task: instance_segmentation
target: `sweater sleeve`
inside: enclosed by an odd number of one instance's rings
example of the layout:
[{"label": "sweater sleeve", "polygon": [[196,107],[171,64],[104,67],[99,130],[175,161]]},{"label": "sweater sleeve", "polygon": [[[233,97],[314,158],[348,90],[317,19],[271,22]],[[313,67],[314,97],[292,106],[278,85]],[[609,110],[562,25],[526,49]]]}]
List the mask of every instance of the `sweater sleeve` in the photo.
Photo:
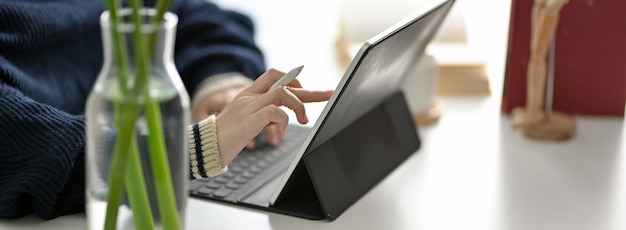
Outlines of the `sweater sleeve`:
[{"label": "sweater sleeve", "polygon": [[34,212],[44,219],[51,219],[63,215],[84,211],[84,117],[71,115],[47,105],[36,102],[25,96],[19,91],[0,82],[0,159],[0,208],[0,218],[15,218]]},{"label": "sweater sleeve", "polygon": [[185,85],[190,94],[194,94],[198,86],[208,77],[233,72],[238,72],[253,80],[262,74],[266,69],[263,54],[255,42],[254,32],[254,25],[251,19],[245,15],[235,12],[222,9],[215,5],[204,0],[186,0],[184,1],[174,1],[172,9],[179,17],[174,56],[176,64]]},{"label": "sweater sleeve", "polygon": [[[43,219],[51,219],[68,214],[84,212],[85,198],[85,162],[84,146],[85,140],[85,124],[84,117],[70,115],[47,105],[38,103],[27,97],[17,90],[0,82],[0,159],[0,197],[0,218],[16,218],[34,212]],[[213,115],[189,127],[189,139],[190,177],[196,179],[219,175],[227,170],[227,166],[222,169],[215,124],[215,116]]]}]

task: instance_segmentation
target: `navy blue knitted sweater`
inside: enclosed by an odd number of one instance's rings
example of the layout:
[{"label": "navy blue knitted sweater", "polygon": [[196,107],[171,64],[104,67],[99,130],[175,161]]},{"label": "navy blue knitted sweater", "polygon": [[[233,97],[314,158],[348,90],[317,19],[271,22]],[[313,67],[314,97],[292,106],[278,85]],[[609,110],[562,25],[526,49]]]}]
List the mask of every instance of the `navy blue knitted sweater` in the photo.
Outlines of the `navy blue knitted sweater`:
[{"label": "navy blue knitted sweater", "polygon": [[[84,111],[86,100],[103,62],[102,45],[98,16],[104,11],[104,0],[0,0],[0,218],[15,218],[34,212],[42,218],[47,219],[84,211],[85,200],[84,175]],[[203,0],[175,0],[172,9],[179,17],[174,59],[188,92],[194,92],[196,86],[208,76],[221,73],[237,71],[254,79],[265,70],[262,54],[254,43],[252,22],[244,15],[222,10]]]}]

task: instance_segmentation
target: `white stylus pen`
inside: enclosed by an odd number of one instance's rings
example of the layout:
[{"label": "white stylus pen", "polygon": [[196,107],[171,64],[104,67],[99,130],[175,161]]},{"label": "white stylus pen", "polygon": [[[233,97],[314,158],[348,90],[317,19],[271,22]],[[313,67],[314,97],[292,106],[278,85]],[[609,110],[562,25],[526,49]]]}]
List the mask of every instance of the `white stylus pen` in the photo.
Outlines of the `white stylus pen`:
[{"label": "white stylus pen", "polygon": [[295,79],[299,74],[303,68],[303,64],[302,66],[300,66],[291,70],[282,77],[271,86],[269,90],[271,90],[275,88],[280,86],[284,86]]}]

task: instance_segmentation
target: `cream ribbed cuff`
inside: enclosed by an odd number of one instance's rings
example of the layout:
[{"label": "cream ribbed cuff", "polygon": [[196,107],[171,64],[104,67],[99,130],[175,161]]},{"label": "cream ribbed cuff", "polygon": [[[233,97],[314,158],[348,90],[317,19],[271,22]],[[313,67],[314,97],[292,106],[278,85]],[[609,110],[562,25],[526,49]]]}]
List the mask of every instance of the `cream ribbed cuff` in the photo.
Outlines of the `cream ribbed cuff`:
[{"label": "cream ribbed cuff", "polygon": [[203,120],[190,126],[188,129],[189,143],[191,176],[196,179],[198,179],[217,176],[227,171],[227,165],[223,169],[221,166],[221,158],[219,150],[215,120],[215,115],[211,115]]}]

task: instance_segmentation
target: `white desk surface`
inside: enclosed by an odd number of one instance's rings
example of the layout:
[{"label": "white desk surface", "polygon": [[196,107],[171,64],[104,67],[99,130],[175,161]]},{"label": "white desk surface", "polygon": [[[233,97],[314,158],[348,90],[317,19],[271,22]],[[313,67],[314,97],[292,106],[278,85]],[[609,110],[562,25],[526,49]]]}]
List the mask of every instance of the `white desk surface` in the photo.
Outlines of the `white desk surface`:
[{"label": "white desk surface", "polygon": [[[564,230],[590,229],[599,230],[611,230],[626,229],[626,158],[626,127],[622,118],[599,117],[577,117],[578,133],[574,139],[560,143],[535,141],[524,137],[513,129],[510,117],[500,114],[500,80],[495,78],[491,81],[494,92],[488,96],[442,96],[444,110],[440,121],[434,125],[417,128],[424,144],[422,148],[333,222],[309,220],[190,198],[188,205],[188,229],[417,229],[440,230],[448,229],[515,230],[537,229]],[[259,24],[259,41],[266,51],[269,65],[284,70],[304,63],[305,67],[300,78],[304,85],[320,88],[336,84],[343,71],[336,59],[332,36],[336,28],[336,11],[338,4],[331,0],[305,2],[281,0],[268,1],[262,5],[255,1],[236,0],[228,3],[252,15]],[[46,221],[30,216],[14,220],[0,220],[0,229],[85,229],[85,214],[77,214]],[[501,48],[490,64],[493,72],[502,75],[503,52]],[[323,105],[308,105],[313,117]],[[301,22],[304,27],[294,28],[295,22]]]}]

